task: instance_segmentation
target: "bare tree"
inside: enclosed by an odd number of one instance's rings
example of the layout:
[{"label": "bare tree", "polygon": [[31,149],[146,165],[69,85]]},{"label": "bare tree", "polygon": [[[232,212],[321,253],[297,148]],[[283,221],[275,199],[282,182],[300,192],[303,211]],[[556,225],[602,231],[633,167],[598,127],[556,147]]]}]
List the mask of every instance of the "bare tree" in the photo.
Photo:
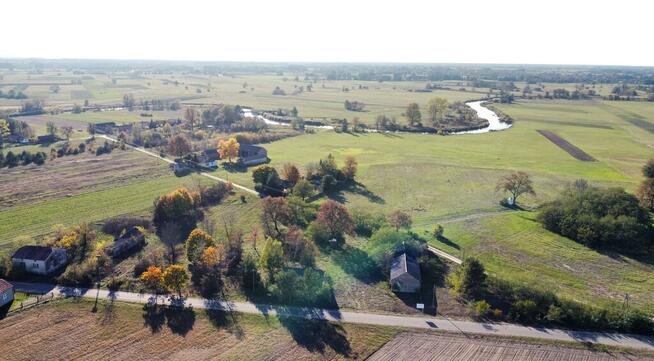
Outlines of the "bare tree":
[{"label": "bare tree", "polygon": [[504,191],[510,193],[513,200],[513,204],[517,204],[517,200],[520,195],[525,194],[529,194],[534,195],[536,194],[533,188],[533,184],[528,174],[523,172],[515,172],[500,179],[496,187],[496,191]]},{"label": "bare tree", "polygon": [[180,225],[174,222],[166,222],[159,228],[158,233],[160,240],[170,248],[170,256],[172,264],[176,263],[177,255],[176,248],[181,242],[181,229]]}]

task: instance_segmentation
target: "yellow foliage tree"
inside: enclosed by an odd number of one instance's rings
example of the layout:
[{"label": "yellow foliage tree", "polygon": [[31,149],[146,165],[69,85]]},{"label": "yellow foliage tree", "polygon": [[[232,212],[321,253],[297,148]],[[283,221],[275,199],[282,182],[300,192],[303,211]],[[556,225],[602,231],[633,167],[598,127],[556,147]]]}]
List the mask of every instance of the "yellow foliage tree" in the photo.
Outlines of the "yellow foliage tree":
[{"label": "yellow foliage tree", "polygon": [[219,145],[218,149],[221,159],[227,158],[230,163],[232,163],[232,159],[238,157],[239,149],[240,149],[240,145],[236,139],[232,137],[226,141],[222,140],[219,141]]},{"label": "yellow foliage tree", "polygon": [[162,288],[163,280],[163,273],[160,267],[153,266],[149,266],[146,271],[141,274],[140,279],[147,287],[156,292],[158,292]]},{"label": "yellow foliage tree", "polygon": [[214,246],[215,242],[212,236],[207,233],[201,229],[195,228],[189,235],[186,241],[186,245],[187,257],[191,263],[195,263],[200,260],[201,257],[206,248]]},{"label": "yellow foliage tree", "polygon": [[207,268],[213,268],[224,262],[226,256],[226,252],[225,248],[223,244],[220,244],[215,247],[211,246],[205,249],[201,257],[201,261],[203,266]]},{"label": "yellow foliage tree", "polygon": [[180,298],[182,297],[181,289],[186,286],[190,278],[189,274],[183,266],[179,265],[172,265],[167,268],[163,274],[163,285],[171,290],[176,290]]}]

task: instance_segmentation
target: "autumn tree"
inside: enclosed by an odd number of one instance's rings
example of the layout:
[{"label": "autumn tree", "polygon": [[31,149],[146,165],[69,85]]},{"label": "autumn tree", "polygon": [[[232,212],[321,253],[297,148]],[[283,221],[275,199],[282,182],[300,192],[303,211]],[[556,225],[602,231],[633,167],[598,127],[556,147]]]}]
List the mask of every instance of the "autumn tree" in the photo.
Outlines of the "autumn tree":
[{"label": "autumn tree", "polygon": [[224,263],[227,257],[227,250],[223,244],[219,244],[215,246],[210,246],[205,249],[202,253],[200,260],[202,266],[207,269],[211,269],[215,268],[221,264]]},{"label": "autumn tree", "polygon": [[408,105],[408,106],[405,113],[405,117],[406,117],[410,127],[418,127],[422,126],[421,122],[422,116],[421,114],[419,105],[416,103],[412,103]]},{"label": "autumn tree", "polygon": [[73,127],[71,126],[64,126],[61,128],[62,134],[66,139],[68,142],[71,136],[73,132]]},{"label": "autumn tree", "polygon": [[338,240],[342,239],[344,234],[354,234],[354,230],[355,226],[354,221],[346,207],[336,201],[328,200],[321,204],[315,222],[322,226],[324,226],[328,232],[328,237],[337,239]]},{"label": "autumn tree", "polygon": [[148,288],[156,293],[160,291],[163,285],[163,273],[160,267],[153,266],[149,266],[146,271],[141,274],[140,279]]},{"label": "autumn tree", "polygon": [[173,264],[166,269],[162,276],[164,286],[169,289],[177,291],[180,298],[182,297],[181,291],[188,283],[190,279],[189,273],[186,270],[182,265]]},{"label": "autumn tree", "polygon": [[173,155],[177,157],[183,157],[191,152],[191,146],[190,142],[186,136],[182,134],[177,134],[170,139],[168,143],[168,152]]},{"label": "autumn tree", "polygon": [[501,191],[508,192],[512,198],[513,204],[517,204],[517,200],[520,195],[527,194],[534,195],[536,194],[534,190],[532,181],[527,173],[521,172],[515,172],[503,177],[499,180],[496,186],[496,191]]},{"label": "autumn tree", "polygon": [[[2,146],[4,142],[4,140],[6,136],[10,135],[10,131],[8,123],[5,119],[0,119],[0,146]],[[0,165],[1,167],[1,163]]]},{"label": "autumn tree", "polygon": [[428,112],[433,126],[435,126],[442,120],[445,113],[447,109],[447,100],[439,97],[435,97],[430,100],[428,104]]},{"label": "autumn tree", "polygon": [[347,156],[345,159],[345,164],[342,169],[343,174],[347,180],[354,180],[355,177],[357,172],[358,164],[355,157],[353,156]]},{"label": "autumn tree", "polygon": [[187,123],[190,127],[192,133],[194,130],[194,126],[197,122],[199,118],[199,117],[198,113],[196,109],[191,107],[187,107],[185,110],[184,114],[184,118]]},{"label": "autumn tree", "polygon": [[221,159],[227,158],[230,163],[232,163],[232,159],[238,157],[240,145],[236,139],[232,137],[227,140],[227,141],[220,139],[218,149]]},{"label": "autumn tree", "polygon": [[463,298],[469,300],[476,300],[482,298],[486,292],[487,284],[487,278],[484,267],[478,259],[469,257],[464,260],[463,262],[449,278],[449,282],[456,293]]},{"label": "autumn tree", "polygon": [[262,209],[261,218],[266,235],[276,237],[281,236],[281,225],[288,219],[290,211],[289,210],[284,197],[272,197],[268,196],[262,200],[261,205]]},{"label": "autumn tree", "polygon": [[282,169],[282,178],[289,183],[290,183],[291,187],[295,185],[299,180],[300,178],[300,173],[297,167],[294,165],[290,163],[285,163]]},{"label": "autumn tree", "polygon": [[412,222],[411,217],[409,214],[399,210],[396,210],[388,215],[387,219],[390,225],[393,226],[397,231],[401,228],[410,229]]},{"label": "autumn tree", "polygon": [[207,248],[215,245],[215,241],[211,235],[200,229],[196,228],[189,235],[186,241],[186,250],[187,258],[191,264],[197,264],[201,259],[203,253]]},{"label": "autumn tree", "polygon": [[155,201],[154,206],[154,213],[153,222],[155,226],[159,226],[167,222],[175,222],[185,226],[194,223],[196,214],[196,209],[200,203],[200,195],[196,192],[191,192],[187,189],[182,187],[159,197]]},{"label": "autumn tree", "polygon": [[284,265],[284,255],[282,243],[279,241],[270,237],[268,237],[265,244],[261,254],[259,262],[261,267],[265,269],[268,273],[269,278],[274,282],[275,274],[281,270]]}]

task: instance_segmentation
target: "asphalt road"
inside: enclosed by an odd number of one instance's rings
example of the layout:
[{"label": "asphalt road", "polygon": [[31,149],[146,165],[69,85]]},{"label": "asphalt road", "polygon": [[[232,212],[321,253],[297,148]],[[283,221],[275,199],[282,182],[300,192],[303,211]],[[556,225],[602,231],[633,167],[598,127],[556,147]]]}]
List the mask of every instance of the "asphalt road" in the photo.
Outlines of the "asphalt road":
[{"label": "asphalt road", "polygon": [[[629,348],[635,348],[654,351],[654,338],[642,336],[602,332],[591,332],[531,327],[505,323],[491,323],[451,320],[438,317],[395,315],[357,312],[310,308],[303,308],[257,304],[245,302],[232,302],[211,300],[194,297],[184,298],[184,306],[199,309],[212,309],[269,316],[286,316],[328,321],[437,330],[453,332],[460,334],[475,334],[532,338],[561,341],[592,343]],[[38,284],[15,282],[16,290],[31,293],[39,293],[44,294],[53,292],[56,296],[94,298],[144,304],[155,301],[162,303],[171,304],[171,299],[167,297],[127,292],[112,292],[105,290],[62,287],[45,284]]]}]

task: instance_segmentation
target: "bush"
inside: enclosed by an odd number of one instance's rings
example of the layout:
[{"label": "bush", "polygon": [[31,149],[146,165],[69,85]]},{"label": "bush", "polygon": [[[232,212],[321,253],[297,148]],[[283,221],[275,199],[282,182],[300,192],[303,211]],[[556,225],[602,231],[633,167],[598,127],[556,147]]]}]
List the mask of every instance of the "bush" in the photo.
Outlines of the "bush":
[{"label": "bush", "polygon": [[359,210],[354,210],[352,213],[352,217],[354,221],[355,225],[355,233],[360,236],[366,237],[370,237],[375,232],[388,224],[383,214],[374,214]]},{"label": "bush", "polygon": [[108,220],[103,224],[102,229],[102,233],[110,234],[116,237],[120,235],[123,231],[129,229],[133,227],[141,227],[145,229],[150,229],[150,222],[148,219],[136,217],[116,217]]},{"label": "bush", "polygon": [[491,312],[491,308],[490,304],[486,301],[485,300],[481,300],[476,302],[475,303],[474,305],[476,314],[481,317],[487,317]]},{"label": "bush", "polygon": [[461,297],[468,300],[476,300],[484,297],[487,291],[487,277],[483,265],[475,258],[470,257],[465,259],[459,268],[455,272],[451,274],[448,280],[454,292],[455,292]]},{"label": "bush", "polygon": [[527,323],[532,323],[538,320],[540,315],[536,303],[532,300],[526,299],[524,300],[519,300],[514,303],[512,311],[512,317],[516,320],[520,322]]},{"label": "bush", "polygon": [[202,206],[207,206],[219,204],[232,190],[232,184],[228,183],[219,182],[203,189],[200,194]]}]

